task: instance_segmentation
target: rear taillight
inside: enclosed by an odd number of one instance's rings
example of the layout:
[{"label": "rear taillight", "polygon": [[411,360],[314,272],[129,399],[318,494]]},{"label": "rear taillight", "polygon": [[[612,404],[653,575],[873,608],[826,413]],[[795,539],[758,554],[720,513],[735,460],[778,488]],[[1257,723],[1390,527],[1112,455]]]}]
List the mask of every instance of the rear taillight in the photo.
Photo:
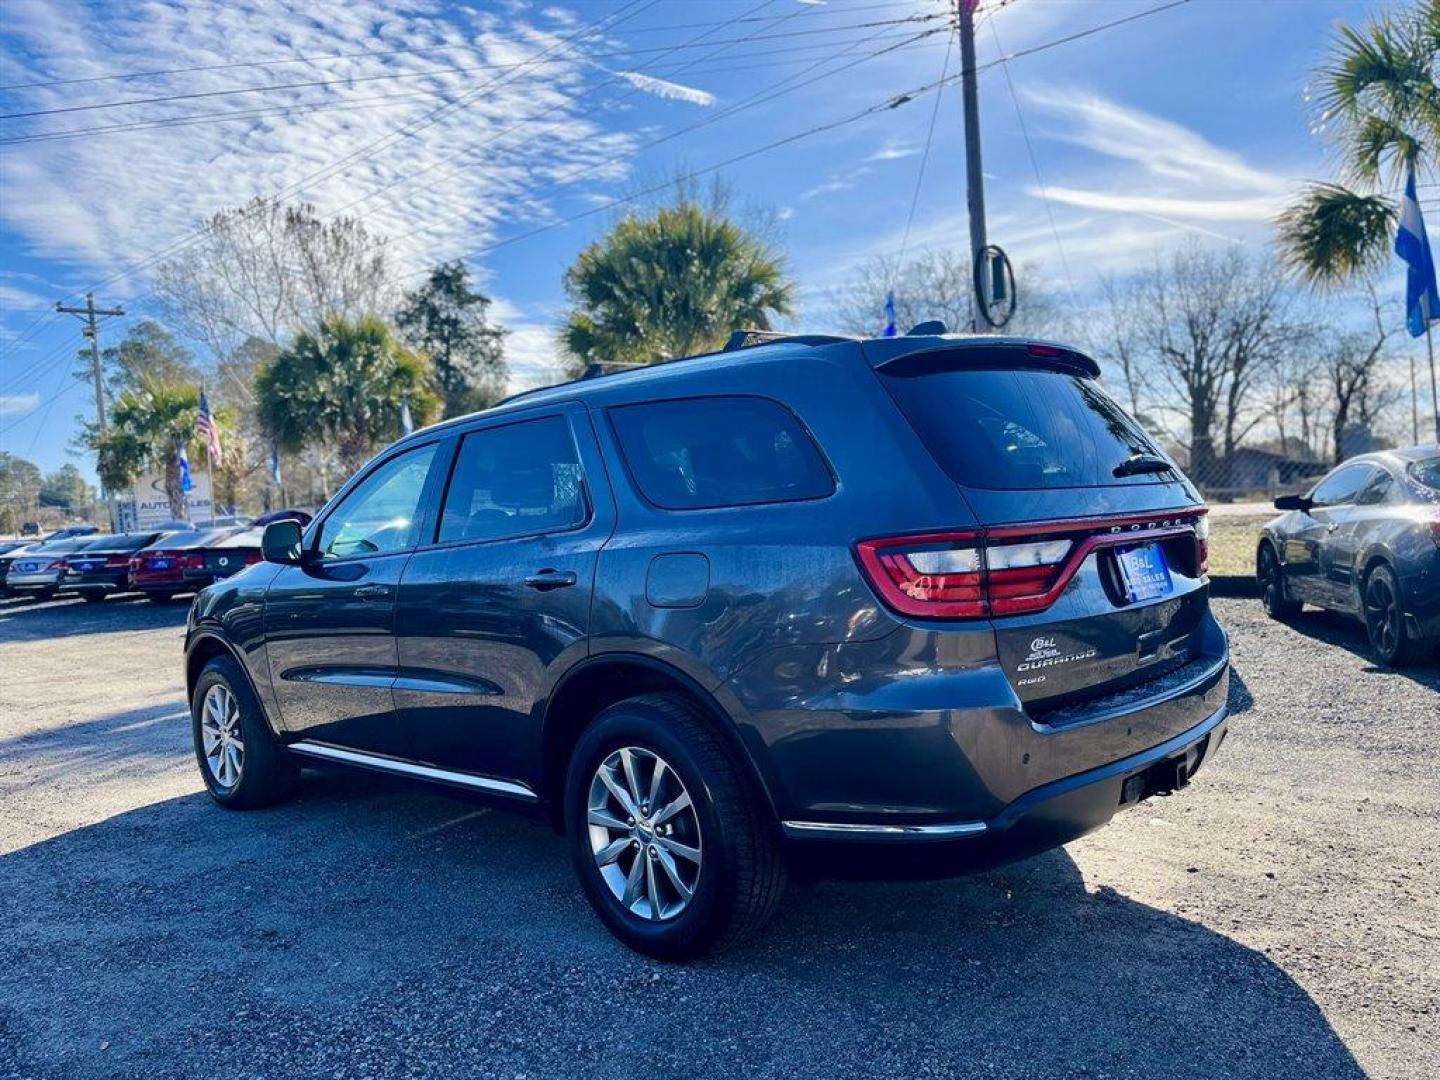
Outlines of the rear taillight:
[{"label": "rear taillight", "polygon": [[114,568],[124,567],[128,565],[133,565],[135,561],[128,556],[123,554],[111,554],[105,560],[105,567]]},{"label": "rear taillight", "polygon": [[985,542],[975,533],[957,533],[868,541],[858,544],[859,558],[871,581],[889,605],[902,613],[929,617],[970,618],[1038,610],[1048,606],[1066,558],[1074,544],[1068,539],[1051,539],[1010,543]]},{"label": "rear taillight", "polygon": [[244,561],[247,566],[256,564],[262,561],[262,554],[258,551],[250,551],[245,553],[244,557]]},{"label": "rear taillight", "polygon": [[1196,546],[1196,562],[1198,576],[1207,575],[1209,568],[1208,560],[1210,528],[1208,510],[1194,520],[1194,530]]},{"label": "rear taillight", "polygon": [[1206,573],[1208,554],[1208,524],[1202,512],[1187,511],[1173,516],[1097,519],[992,528],[984,530],[916,535],[863,541],[857,544],[857,555],[866,576],[887,605],[901,614],[935,618],[978,618],[1040,611],[1052,606],[1088,554],[1097,549],[1194,535],[1199,573]]},{"label": "rear taillight", "polygon": [[64,559],[59,559],[51,563],[48,569],[62,572],[68,570],[68,562]]}]

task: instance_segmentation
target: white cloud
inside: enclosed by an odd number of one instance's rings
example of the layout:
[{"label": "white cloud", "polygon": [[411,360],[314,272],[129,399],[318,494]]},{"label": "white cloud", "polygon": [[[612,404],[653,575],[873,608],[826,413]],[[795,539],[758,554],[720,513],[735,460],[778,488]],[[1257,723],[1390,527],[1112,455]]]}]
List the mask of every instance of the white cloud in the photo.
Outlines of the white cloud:
[{"label": "white cloud", "polygon": [[39,392],[32,392],[27,394],[7,395],[0,395],[0,415],[10,415],[32,411],[39,403]]},{"label": "white cloud", "polygon": [[921,152],[919,147],[905,143],[894,141],[887,141],[883,146],[869,155],[865,160],[870,161],[885,161],[898,160],[916,155]]},{"label": "white cloud", "polygon": [[[1292,181],[1283,175],[1253,166],[1239,154],[1218,146],[1186,126],[1091,93],[1065,88],[1028,88],[1022,93],[1029,105],[1054,122],[1041,129],[1041,136],[1080,148],[1104,160],[1103,187],[1081,187],[1067,182],[1048,187],[1047,193],[1053,201],[1084,209],[1169,218],[1179,221],[1254,223],[1269,222],[1282,206]],[[1031,186],[1028,193],[1039,196],[1039,188]]]},{"label": "white cloud", "polygon": [[14,313],[44,309],[50,307],[50,302],[45,298],[30,291],[12,286],[0,284],[0,313]]},{"label": "white cloud", "polygon": [[[9,91],[4,112],[43,110],[111,99],[218,91],[236,87],[384,76],[370,81],[8,121],[6,137],[133,121],[154,121],[208,111],[290,108],[282,114],[8,146],[0,179],[0,222],[19,236],[28,255],[65,261],[89,281],[114,273],[188,235],[203,217],[261,194],[288,192],[289,200],[313,202],[323,216],[350,206],[410,270],[482,248],[506,231],[555,216],[554,200],[579,186],[625,180],[640,136],[608,127],[607,108],[637,90],[699,102],[704,92],[669,82],[614,84],[596,91],[596,66],[576,44],[564,10],[452,9],[438,0],[359,0],[327,7],[320,22],[308,0],[254,0],[198,8],[181,0],[157,0],[127,19],[123,33],[94,38],[68,32],[68,8],[57,1],[7,0],[5,30],[8,83],[233,62],[234,58],[365,54],[343,59]],[[590,50],[614,48],[621,27],[585,43]],[[111,288],[121,300],[145,283],[125,280]],[[362,100],[404,93],[407,100],[377,106]],[[439,46],[444,52],[378,52]],[[307,112],[314,104],[354,106]]]},{"label": "white cloud", "polygon": [[622,71],[615,74],[639,89],[665,99],[678,100],[701,106],[712,106],[715,101],[714,95],[703,90],[633,71]]}]

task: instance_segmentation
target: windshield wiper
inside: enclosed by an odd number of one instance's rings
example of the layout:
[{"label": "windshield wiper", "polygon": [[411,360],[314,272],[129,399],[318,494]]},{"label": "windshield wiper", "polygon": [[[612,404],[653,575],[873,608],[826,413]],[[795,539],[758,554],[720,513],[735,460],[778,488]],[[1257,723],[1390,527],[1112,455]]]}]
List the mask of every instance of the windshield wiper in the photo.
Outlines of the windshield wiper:
[{"label": "windshield wiper", "polygon": [[1111,474],[1117,478],[1141,474],[1171,471],[1174,467],[1169,461],[1157,455],[1143,452],[1138,452],[1133,454],[1114,468]]}]

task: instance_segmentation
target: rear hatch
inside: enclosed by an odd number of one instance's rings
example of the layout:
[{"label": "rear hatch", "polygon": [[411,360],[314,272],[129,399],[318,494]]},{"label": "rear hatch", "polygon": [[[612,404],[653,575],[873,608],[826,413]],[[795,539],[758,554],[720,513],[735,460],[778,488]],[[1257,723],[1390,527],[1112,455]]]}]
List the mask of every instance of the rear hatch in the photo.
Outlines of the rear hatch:
[{"label": "rear hatch", "polygon": [[1206,612],[1204,507],[1194,489],[1149,435],[1100,387],[1094,362],[1068,349],[1003,339],[994,343],[947,345],[896,356],[876,364],[878,376],[929,452],[957,485],[981,525],[969,530],[862,543],[861,559],[891,605],[918,617],[991,620],[1001,663],[1032,718],[1049,722],[1079,715],[1075,706],[1163,679],[1181,679],[1208,666],[1200,629]]}]

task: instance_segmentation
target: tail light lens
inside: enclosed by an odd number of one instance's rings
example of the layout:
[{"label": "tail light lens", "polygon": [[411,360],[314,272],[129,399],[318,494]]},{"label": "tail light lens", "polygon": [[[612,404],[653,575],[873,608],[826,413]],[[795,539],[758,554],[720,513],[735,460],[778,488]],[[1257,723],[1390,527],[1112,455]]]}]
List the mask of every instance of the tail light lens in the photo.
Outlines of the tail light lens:
[{"label": "tail light lens", "polygon": [[1006,526],[989,530],[930,534],[861,541],[856,552],[867,578],[888,606],[903,614],[934,618],[979,618],[1041,611],[1051,606],[1089,553],[1101,547],[1194,535],[1199,575],[1208,570],[1208,522],[1203,512],[1188,511],[1168,518],[1122,518],[1046,523],[1030,526]]},{"label": "tail light lens", "polygon": [[1209,565],[1208,561],[1209,549],[1210,524],[1207,510],[1194,520],[1194,529],[1196,544],[1196,563],[1199,576],[1208,575]]},{"label": "tail light lens", "polygon": [[141,566],[141,559],[138,555],[129,559],[129,569],[133,572],[139,570]]},{"label": "tail light lens", "polygon": [[244,559],[245,565],[253,565],[262,561],[262,554],[258,551],[250,551],[245,553]]},{"label": "tail light lens", "polygon": [[68,562],[64,559],[59,559],[51,563],[48,569],[62,572],[68,570]]},{"label": "tail light lens", "polygon": [[890,606],[903,613],[930,617],[971,618],[1038,610],[1046,607],[1073,544],[1068,538],[1007,543],[986,543],[975,533],[957,533],[861,542],[858,546],[859,558],[871,582]]}]

